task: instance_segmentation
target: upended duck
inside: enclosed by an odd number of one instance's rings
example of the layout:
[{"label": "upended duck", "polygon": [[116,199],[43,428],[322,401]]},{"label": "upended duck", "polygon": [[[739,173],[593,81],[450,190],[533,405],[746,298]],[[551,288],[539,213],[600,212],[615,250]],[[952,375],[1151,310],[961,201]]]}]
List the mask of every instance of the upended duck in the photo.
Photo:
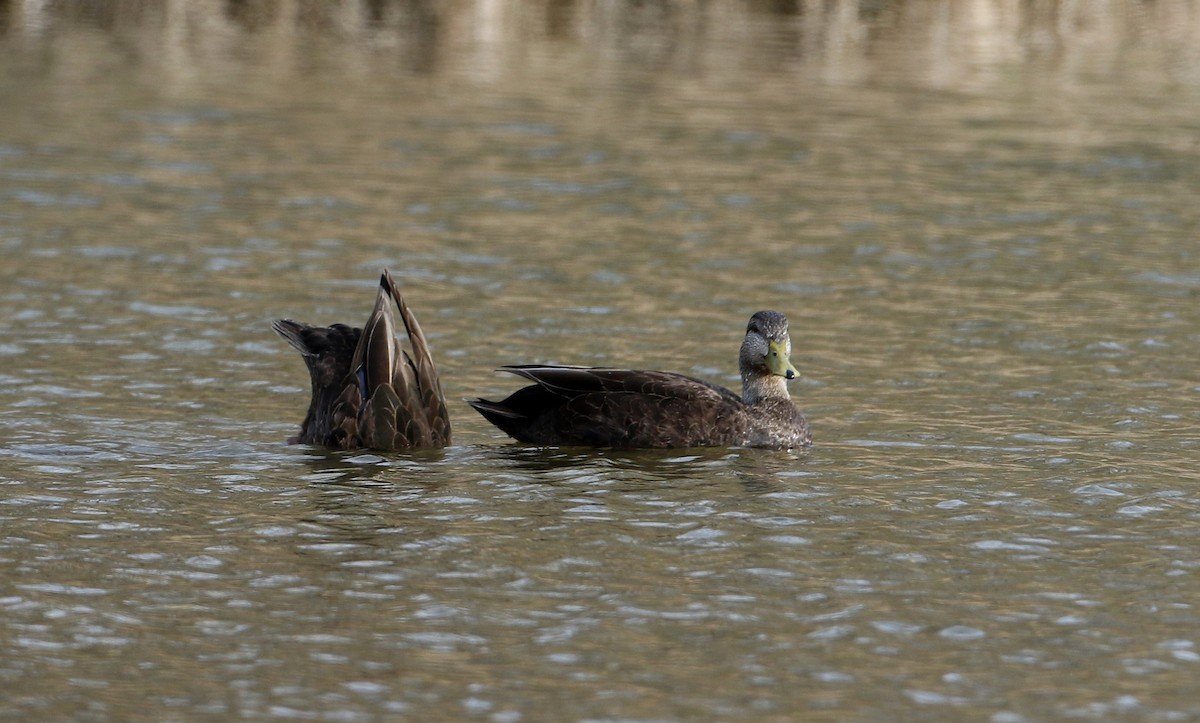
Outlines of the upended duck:
[{"label": "upended duck", "polygon": [[657,448],[739,446],[784,449],[811,445],[808,421],[792,402],[785,382],[798,376],[789,359],[791,347],[786,316],[778,311],[759,311],[751,317],[739,353],[742,396],[728,389],[677,373],[593,367],[517,365],[499,368],[534,382],[499,402],[477,399],[467,402],[494,425],[516,440],[536,445],[559,446],[576,445],[627,448]]},{"label": "upended duck", "polygon": [[[384,269],[374,309],[362,330],[338,323],[328,327],[317,327],[287,319],[277,320],[272,325],[275,331],[302,354],[311,376],[312,398],[299,435],[288,441],[344,449],[366,448],[384,451],[445,447],[451,441],[450,423],[434,362],[419,324],[401,296],[389,272]],[[413,352],[411,356],[400,348],[391,302],[398,308]]]}]

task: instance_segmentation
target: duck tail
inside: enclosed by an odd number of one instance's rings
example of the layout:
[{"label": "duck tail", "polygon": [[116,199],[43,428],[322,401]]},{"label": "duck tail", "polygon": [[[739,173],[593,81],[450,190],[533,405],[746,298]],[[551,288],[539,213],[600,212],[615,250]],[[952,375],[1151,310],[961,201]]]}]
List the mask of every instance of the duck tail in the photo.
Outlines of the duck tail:
[{"label": "duck tail", "polygon": [[305,340],[305,333],[310,327],[306,324],[289,319],[279,319],[272,322],[272,328],[291,346],[305,356],[312,356],[315,352]]},{"label": "duck tail", "polygon": [[527,419],[527,417],[501,402],[495,402],[480,398],[465,400],[468,404],[493,424],[503,429],[509,423],[516,421]]}]

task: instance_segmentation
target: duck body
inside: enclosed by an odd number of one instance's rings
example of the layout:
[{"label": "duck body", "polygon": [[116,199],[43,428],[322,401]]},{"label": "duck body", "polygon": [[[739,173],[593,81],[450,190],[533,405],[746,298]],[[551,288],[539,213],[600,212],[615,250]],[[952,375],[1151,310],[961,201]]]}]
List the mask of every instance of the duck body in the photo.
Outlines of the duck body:
[{"label": "duck body", "polygon": [[499,369],[536,382],[517,391],[501,402],[473,400],[468,403],[503,432],[520,441],[536,445],[617,447],[622,448],[671,448],[737,446],[783,448],[807,446],[811,441],[807,421],[790,400],[766,399],[748,405],[733,391],[681,374],[657,371],[561,366],[506,366]]},{"label": "duck body", "polygon": [[670,372],[590,367],[527,365],[504,366],[499,369],[534,382],[498,402],[482,399],[468,400],[469,404],[498,428],[519,441],[544,446],[587,446],[633,448],[664,448],[742,446],[784,449],[811,445],[808,421],[792,402],[785,383],[797,374],[788,359],[790,348],[786,318],[778,312],[764,311],[752,316],[738,359],[743,381],[743,395],[695,378]]},{"label": "duck body", "polygon": [[[312,399],[298,435],[288,441],[341,449],[369,449],[389,451],[445,447],[450,441],[450,424],[437,372],[420,326],[397,289],[388,271],[383,272],[374,310],[362,329],[341,324],[319,327],[287,319],[272,323],[276,332],[301,353],[311,376]],[[396,335],[393,301],[400,312],[413,354],[403,351]]]}]

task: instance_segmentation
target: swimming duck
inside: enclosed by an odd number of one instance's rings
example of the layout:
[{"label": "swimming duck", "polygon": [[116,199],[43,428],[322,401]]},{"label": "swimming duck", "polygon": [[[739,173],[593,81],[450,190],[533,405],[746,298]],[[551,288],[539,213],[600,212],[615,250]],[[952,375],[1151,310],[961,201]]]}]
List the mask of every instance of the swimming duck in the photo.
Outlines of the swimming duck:
[{"label": "swimming duck", "polygon": [[498,403],[479,398],[467,402],[494,425],[516,440],[536,445],[565,446],[577,445],[628,448],[740,446],[784,449],[811,445],[811,436],[807,420],[791,401],[786,382],[798,376],[789,359],[791,347],[786,316],[778,311],[759,311],[750,318],[739,354],[742,394],[685,375],[669,372],[590,367],[518,365],[498,369],[534,381]]},{"label": "swimming duck", "polygon": [[[274,330],[302,354],[311,376],[312,398],[299,435],[287,441],[344,449],[366,448],[384,451],[445,447],[450,441],[450,423],[438,376],[421,327],[401,296],[388,270],[383,271],[374,309],[362,330],[337,323],[328,327],[317,327],[283,318],[272,323]],[[400,312],[412,350],[412,356],[401,349],[392,309],[393,300]]]}]

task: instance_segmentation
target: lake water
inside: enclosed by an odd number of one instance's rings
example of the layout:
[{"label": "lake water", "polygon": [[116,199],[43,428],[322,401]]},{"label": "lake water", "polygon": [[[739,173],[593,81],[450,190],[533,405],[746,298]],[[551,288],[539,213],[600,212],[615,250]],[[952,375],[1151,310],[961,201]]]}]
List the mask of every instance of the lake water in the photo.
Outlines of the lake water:
[{"label": "lake water", "polygon": [[[0,662],[0,717],[11,720],[735,720],[1200,720],[1200,305],[1200,2],[765,2],[145,3],[0,4]],[[509,441],[460,400],[509,393],[519,382],[491,372],[499,364],[545,362],[665,368],[736,386],[736,352],[747,317],[763,307],[789,314],[799,379],[791,388],[815,429],[807,454],[730,449],[631,452],[530,449]],[[381,268],[390,267],[430,337],[451,407],[455,444],[440,453],[338,454],[283,443],[299,426],[309,393],[302,360],[270,331],[272,318],[362,324]]]}]

